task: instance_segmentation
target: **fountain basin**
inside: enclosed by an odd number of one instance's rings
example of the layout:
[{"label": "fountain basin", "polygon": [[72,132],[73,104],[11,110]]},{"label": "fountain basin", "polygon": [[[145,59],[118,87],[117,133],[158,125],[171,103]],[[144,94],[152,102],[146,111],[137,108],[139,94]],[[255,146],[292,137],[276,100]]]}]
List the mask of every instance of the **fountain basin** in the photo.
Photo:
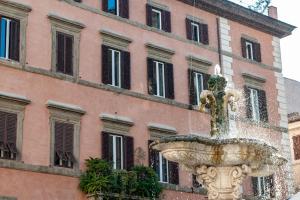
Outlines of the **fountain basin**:
[{"label": "fountain basin", "polygon": [[277,149],[261,141],[254,139],[239,138],[221,139],[215,139],[191,135],[183,135],[181,136],[174,136],[163,138],[154,142],[150,146],[154,149],[160,151],[165,158],[171,161],[178,162],[187,170],[195,174],[197,169],[201,166],[228,167],[246,165],[251,169],[248,174],[248,176],[260,177],[261,176],[268,176],[274,173],[278,168],[280,166],[286,163],[286,160],[280,156]]}]

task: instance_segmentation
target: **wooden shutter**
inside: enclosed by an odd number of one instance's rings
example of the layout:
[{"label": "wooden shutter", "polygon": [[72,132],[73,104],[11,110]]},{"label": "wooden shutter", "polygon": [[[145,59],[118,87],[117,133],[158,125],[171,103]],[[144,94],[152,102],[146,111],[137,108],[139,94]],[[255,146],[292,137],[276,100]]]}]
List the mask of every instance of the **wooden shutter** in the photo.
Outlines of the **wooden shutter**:
[{"label": "wooden shutter", "polygon": [[102,132],[102,143],[101,141],[102,147],[102,159],[107,160],[105,161],[110,161],[109,148],[110,148],[109,143],[109,133],[105,132]]},{"label": "wooden shutter", "polygon": [[173,64],[167,63],[165,63],[164,71],[165,79],[165,88],[166,98],[173,99],[174,99],[174,81],[173,68]]},{"label": "wooden shutter", "polygon": [[5,142],[6,134],[5,126],[6,120],[6,115],[5,113],[0,111],[0,150],[4,150],[5,145],[6,141]]},{"label": "wooden shutter", "polygon": [[56,71],[64,73],[65,56],[64,54],[65,52],[65,37],[63,33],[57,32],[56,35],[56,43],[57,41],[56,48]]},{"label": "wooden shutter", "polygon": [[150,144],[154,141],[151,140],[148,140],[148,150],[149,150],[148,152],[149,156],[148,154],[149,158],[149,167],[153,168],[156,173],[160,172],[159,171],[159,152],[150,148]]},{"label": "wooden shutter", "polygon": [[267,122],[268,122],[268,112],[267,105],[266,92],[263,90],[258,90],[258,95],[259,107],[260,121]]},{"label": "wooden shutter", "polygon": [[108,0],[102,0],[102,10],[106,12],[108,12]]},{"label": "wooden shutter", "polygon": [[162,24],[163,22],[162,27],[162,29],[167,32],[171,32],[171,13],[169,11],[161,10],[162,14]]},{"label": "wooden shutter", "polygon": [[127,18],[128,20],[129,16],[129,0],[119,0],[120,16],[124,18]]},{"label": "wooden shutter", "polygon": [[129,90],[131,86],[131,71],[130,64],[131,66],[130,57],[130,53],[128,52],[123,51],[122,53],[121,51],[121,87]]},{"label": "wooden shutter", "polygon": [[156,94],[157,87],[156,85],[156,81],[155,70],[154,63],[153,59],[149,58],[148,57],[147,62],[148,79],[148,92],[151,96],[152,95]]},{"label": "wooden shutter", "polygon": [[253,43],[253,46],[254,50],[253,48],[254,52],[254,60],[258,62],[261,62],[261,48],[259,43]]},{"label": "wooden shutter", "polygon": [[192,25],[191,24],[192,22],[193,21],[187,18],[186,19],[186,32],[187,38],[188,40],[192,40]]},{"label": "wooden shutter", "polygon": [[64,151],[66,154],[66,152],[74,154],[73,153],[73,147],[74,139],[73,141],[74,133],[74,125],[72,124],[65,124],[64,131]]},{"label": "wooden shutter", "polygon": [[195,87],[194,82],[194,71],[190,69],[188,69],[188,78],[189,94],[189,100],[191,105],[195,105],[197,104]]},{"label": "wooden shutter", "polygon": [[59,165],[59,160],[63,159],[63,145],[64,139],[63,141],[64,133],[64,127],[63,123],[57,122],[55,122],[55,142],[54,148],[55,158],[54,163],[55,165]]},{"label": "wooden shutter", "polygon": [[67,35],[65,37],[65,68],[64,73],[69,75],[73,75],[73,36]]},{"label": "wooden shutter", "polygon": [[179,183],[179,170],[178,163],[174,162],[168,161],[169,177],[169,183],[178,185]]},{"label": "wooden shutter", "polygon": [[7,113],[6,125],[7,141],[7,145],[9,149],[10,153],[18,153],[16,152],[16,148],[17,130],[17,114],[9,113]]},{"label": "wooden shutter", "polygon": [[112,68],[111,59],[112,59],[110,54],[109,53],[109,47],[104,45],[102,45],[102,82],[105,84],[112,84]]},{"label": "wooden shutter", "polygon": [[124,154],[123,159],[124,157],[124,169],[129,170],[133,167],[134,163],[134,141],[133,137],[124,136],[123,139],[124,144],[123,145],[124,151],[123,149]]},{"label": "wooden shutter", "polygon": [[210,44],[209,43],[208,27],[208,25],[206,24],[199,24],[200,34],[200,42],[206,45]]},{"label": "wooden shutter", "polygon": [[10,25],[9,45],[9,59],[16,60],[14,61],[19,61],[20,43],[20,21],[18,20],[11,20]]},{"label": "wooden shutter", "polygon": [[247,58],[247,56],[246,53],[247,55],[246,50],[246,39],[242,38],[241,39],[241,43],[242,57]]},{"label": "wooden shutter", "polygon": [[208,81],[210,77],[210,74],[208,74],[202,73],[203,79],[203,90],[208,90]]},{"label": "wooden shutter", "polygon": [[151,6],[148,4],[146,4],[146,23],[148,26],[152,26],[152,6]]},{"label": "wooden shutter", "polygon": [[252,117],[252,109],[250,95],[250,89],[246,86],[244,86],[245,99],[246,107],[246,115],[248,119],[251,119]]}]

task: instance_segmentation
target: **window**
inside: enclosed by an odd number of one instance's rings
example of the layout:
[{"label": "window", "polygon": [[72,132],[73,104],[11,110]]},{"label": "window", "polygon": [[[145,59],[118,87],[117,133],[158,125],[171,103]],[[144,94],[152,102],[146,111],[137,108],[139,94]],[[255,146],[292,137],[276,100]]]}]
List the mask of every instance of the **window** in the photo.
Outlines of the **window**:
[{"label": "window", "polygon": [[17,139],[17,114],[5,112],[0,111],[0,159],[6,159],[15,160],[17,155],[17,149],[16,145]]},{"label": "window", "polygon": [[55,124],[55,136],[54,161],[54,165],[56,166],[69,168],[73,168],[73,165],[75,161],[75,159],[73,155],[74,137],[74,125],[72,124],[56,121]]},{"label": "window", "polygon": [[294,160],[300,160],[300,135],[298,136],[293,136],[293,142],[294,156]]},{"label": "window", "polygon": [[154,7],[148,4],[146,6],[146,11],[147,25],[158,29],[161,30],[163,30],[167,32],[171,32],[171,18],[170,13],[169,11]]},{"label": "window", "polygon": [[73,76],[73,43],[74,39],[72,35],[64,34],[66,33],[57,32],[56,35],[57,38],[56,39],[57,44],[56,45],[56,71],[65,74]]},{"label": "window", "polygon": [[174,94],[173,65],[171,64],[153,60],[149,58],[148,61],[148,80],[149,84],[148,86],[149,94],[161,97],[166,98],[174,99]]},{"label": "window", "polygon": [[102,46],[102,81],[104,84],[108,84],[117,87],[125,89],[130,89],[130,54],[129,52],[117,50],[107,46],[103,45]]},{"label": "window", "polygon": [[2,16],[0,22],[1,22],[0,27],[1,25],[0,38],[0,58],[5,59],[9,59],[17,61],[19,61],[20,41],[20,21]]},{"label": "window", "polygon": [[261,62],[261,55],[260,44],[256,42],[251,41],[244,38],[241,38],[242,54],[243,57],[247,59],[257,61],[257,62]]},{"label": "window", "polygon": [[267,107],[266,94],[264,90],[257,89],[245,86],[246,107],[247,108],[246,110],[247,118],[251,119],[254,121],[268,122],[268,114]]},{"label": "window", "polygon": [[207,89],[207,83],[210,76],[210,75],[202,73],[189,69],[188,73],[189,75],[189,79],[190,100],[190,104],[200,106],[200,96],[202,91]]},{"label": "window", "polygon": [[103,0],[102,3],[103,1],[102,8],[103,6],[103,11],[119,16],[125,18],[129,18],[129,0]]},{"label": "window", "polygon": [[266,177],[252,177],[252,182],[253,186],[254,196],[260,197],[264,197],[270,199],[268,198],[273,198],[275,197],[275,193],[274,182],[273,175]]},{"label": "window", "polygon": [[208,31],[208,25],[206,24],[200,23],[188,18],[186,18],[186,25],[187,39],[190,40],[207,45],[209,44]]},{"label": "window", "polygon": [[[179,177],[178,164],[174,162],[169,161],[163,157],[161,153],[150,148],[149,149],[149,165],[154,169],[157,174],[159,178],[159,181],[163,183],[179,184]],[[149,145],[151,142],[153,141],[149,141]]]},{"label": "window", "polygon": [[130,170],[134,163],[134,148],[133,139],[132,137],[114,134],[112,133],[102,132],[102,158],[108,161],[112,164],[114,170],[115,169],[123,169]]}]

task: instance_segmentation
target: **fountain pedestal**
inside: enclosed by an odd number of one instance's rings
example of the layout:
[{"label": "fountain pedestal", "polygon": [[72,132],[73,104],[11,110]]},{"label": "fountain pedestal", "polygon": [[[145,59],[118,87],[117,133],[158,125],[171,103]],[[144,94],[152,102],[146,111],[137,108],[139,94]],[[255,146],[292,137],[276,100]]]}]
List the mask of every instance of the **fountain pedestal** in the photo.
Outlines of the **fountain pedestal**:
[{"label": "fountain pedestal", "polygon": [[208,190],[208,199],[213,200],[233,200],[240,199],[241,195],[241,185],[245,177],[251,172],[251,168],[246,165],[239,166],[225,167],[210,167],[203,165],[204,166],[197,167],[196,170],[197,181],[202,183]]}]

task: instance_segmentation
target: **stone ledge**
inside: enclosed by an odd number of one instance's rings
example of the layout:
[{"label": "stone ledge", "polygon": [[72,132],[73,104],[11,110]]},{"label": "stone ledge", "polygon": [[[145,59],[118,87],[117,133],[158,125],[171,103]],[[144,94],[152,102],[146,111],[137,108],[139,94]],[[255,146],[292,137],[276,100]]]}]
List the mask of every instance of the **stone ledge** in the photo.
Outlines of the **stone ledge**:
[{"label": "stone ledge", "polygon": [[12,1],[6,0],[0,0],[0,4],[5,5],[5,6],[20,10],[20,11],[27,12],[31,12],[32,10],[31,6],[25,4]]},{"label": "stone ledge", "polygon": [[170,55],[174,55],[175,53],[175,51],[168,48],[164,47],[151,43],[146,43],[145,45],[148,49],[152,49],[156,51],[162,52],[162,53]]},{"label": "stone ledge", "polygon": [[128,126],[130,126],[130,127],[134,125],[133,119],[132,121],[130,118],[121,116],[115,115],[105,113],[101,113],[103,114],[100,114],[100,118],[101,120],[111,122],[120,124]]},{"label": "stone ledge", "polygon": [[79,177],[81,173],[79,170],[69,169],[65,168],[55,167],[44,166],[38,165],[26,164],[22,162],[7,160],[1,160],[0,158],[0,168],[5,168],[18,170],[29,171],[39,173],[44,173],[49,174],[66,176],[73,177]]},{"label": "stone ledge", "polygon": [[203,195],[207,195],[207,190],[203,188],[186,187],[184,187],[172,184],[166,183],[161,183],[162,187],[166,190],[170,190],[179,192],[192,193]]},{"label": "stone ledge", "polygon": [[17,198],[16,197],[2,196],[0,194],[0,200],[17,200]]},{"label": "stone ledge", "polygon": [[48,100],[46,104],[48,108],[52,108],[56,109],[65,110],[65,111],[77,113],[82,115],[86,113],[87,112],[80,107],[76,105],[68,104],[63,103],[54,101],[52,100]]},{"label": "stone ledge", "polygon": [[49,13],[48,16],[49,19],[60,23],[66,24],[66,25],[74,27],[78,29],[82,29],[86,27],[83,23],[73,20],[68,19],[52,13]]},{"label": "stone ledge", "polygon": [[148,129],[151,131],[156,131],[170,135],[169,134],[173,135],[178,133],[177,132],[176,128],[169,126],[161,124],[155,123],[149,123],[148,125]]},{"label": "stone ledge", "polygon": [[32,102],[24,96],[16,95],[18,94],[8,93],[0,91],[0,99],[6,99],[4,100],[14,101],[21,104],[26,105],[30,104]]},{"label": "stone ledge", "polygon": [[208,60],[208,59],[193,55],[187,55],[186,58],[186,60],[192,62],[192,64],[196,64],[198,67],[198,65],[203,66],[212,66],[213,64],[214,63]]}]

